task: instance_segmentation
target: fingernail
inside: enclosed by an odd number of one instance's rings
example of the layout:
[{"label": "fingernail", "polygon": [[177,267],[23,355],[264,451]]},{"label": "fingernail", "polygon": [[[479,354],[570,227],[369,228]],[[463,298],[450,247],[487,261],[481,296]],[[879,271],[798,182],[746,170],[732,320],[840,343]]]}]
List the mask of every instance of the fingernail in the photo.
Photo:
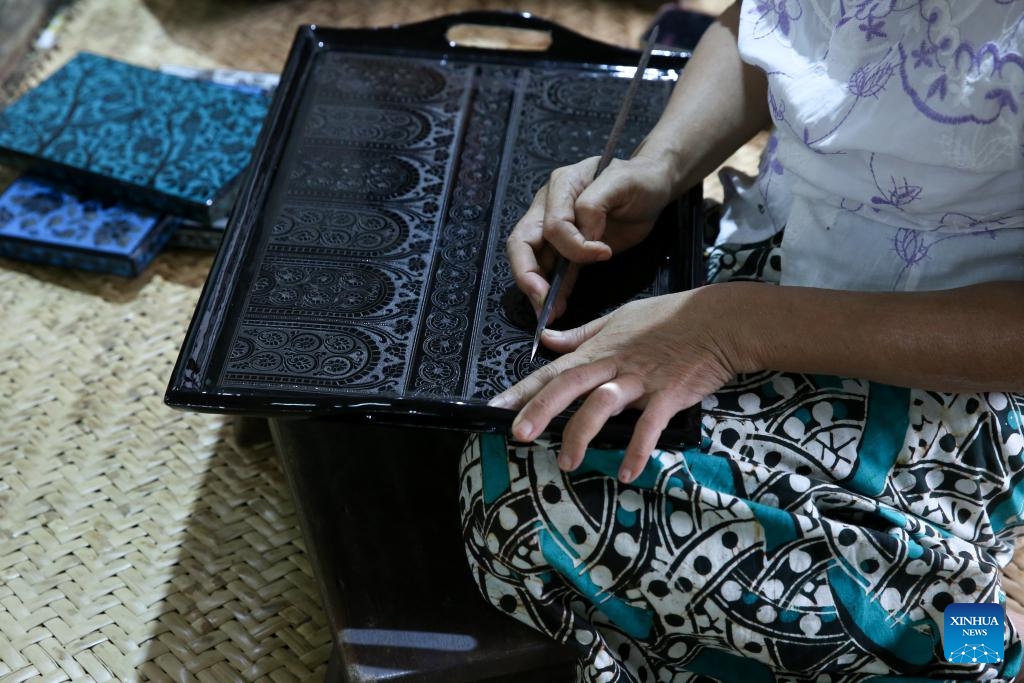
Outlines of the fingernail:
[{"label": "fingernail", "polygon": [[517,417],[512,426],[513,435],[519,440],[524,441],[529,441],[532,435],[533,427],[530,422]]},{"label": "fingernail", "polygon": [[503,394],[499,394],[488,401],[487,405],[491,407],[506,408],[511,407],[511,398]]},{"label": "fingernail", "polygon": [[538,295],[535,294],[530,296],[534,308],[539,311],[543,307],[544,299]]},{"label": "fingernail", "polygon": [[566,472],[570,471],[572,467],[572,462],[567,453],[561,453],[558,458],[558,465],[561,470]]},{"label": "fingernail", "polygon": [[621,469],[619,475],[620,482],[628,484],[632,481],[633,477],[631,470],[627,469]]}]

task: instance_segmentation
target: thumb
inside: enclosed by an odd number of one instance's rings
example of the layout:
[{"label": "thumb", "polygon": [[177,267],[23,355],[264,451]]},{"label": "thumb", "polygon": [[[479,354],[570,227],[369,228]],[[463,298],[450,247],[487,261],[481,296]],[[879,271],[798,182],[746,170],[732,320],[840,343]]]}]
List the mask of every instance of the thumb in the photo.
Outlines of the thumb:
[{"label": "thumb", "polygon": [[585,342],[597,334],[606,324],[609,316],[604,316],[572,329],[563,331],[547,329],[542,333],[542,340],[545,346],[559,353],[567,353],[573,351]]}]

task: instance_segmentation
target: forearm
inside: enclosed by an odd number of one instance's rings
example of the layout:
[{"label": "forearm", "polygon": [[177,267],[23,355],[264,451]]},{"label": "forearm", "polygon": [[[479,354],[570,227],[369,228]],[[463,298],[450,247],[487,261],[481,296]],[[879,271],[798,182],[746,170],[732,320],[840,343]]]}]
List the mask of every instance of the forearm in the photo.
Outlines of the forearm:
[{"label": "forearm", "polygon": [[652,158],[664,164],[669,171],[675,195],[681,193],[700,181],[739,147],[770,122],[767,100],[767,81],[762,71],[741,61],[737,45],[739,6],[738,1],[723,13],[705,33],[684,70],[661,119],[634,154]]},{"label": "forearm", "polygon": [[903,293],[866,293],[768,285],[759,283],[726,283],[729,298],[739,309],[736,314],[742,322],[732,341],[737,351],[739,372],[767,369],[855,377],[903,386],[949,392],[1024,391],[1024,282],[995,282],[942,291]]}]

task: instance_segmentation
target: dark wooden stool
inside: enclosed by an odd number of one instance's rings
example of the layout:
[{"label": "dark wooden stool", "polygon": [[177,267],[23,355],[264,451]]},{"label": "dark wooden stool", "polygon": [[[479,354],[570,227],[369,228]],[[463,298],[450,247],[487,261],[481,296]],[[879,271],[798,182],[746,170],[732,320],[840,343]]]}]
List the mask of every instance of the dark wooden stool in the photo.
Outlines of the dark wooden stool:
[{"label": "dark wooden stool", "polygon": [[462,545],[458,507],[457,461],[465,440],[464,434],[424,429],[408,429],[317,420],[271,420],[271,431],[284,465],[320,586],[335,642],[326,680],[359,683],[374,681],[460,683],[529,681],[533,683],[567,683],[573,679],[573,659],[569,651],[497,611],[483,600],[472,581]]}]

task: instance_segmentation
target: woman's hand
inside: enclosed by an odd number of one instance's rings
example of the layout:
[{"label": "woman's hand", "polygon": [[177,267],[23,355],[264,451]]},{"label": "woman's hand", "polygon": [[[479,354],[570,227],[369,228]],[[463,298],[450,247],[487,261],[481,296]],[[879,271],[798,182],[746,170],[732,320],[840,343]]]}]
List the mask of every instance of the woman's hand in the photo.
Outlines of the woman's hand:
[{"label": "woman's hand", "polygon": [[542,338],[546,346],[565,354],[491,400],[490,405],[521,410],[512,426],[513,438],[527,443],[542,433],[552,419],[580,397],[589,394],[564,429],[559,464],[564,471],[574,470],[581,462],[588,444],[598,433],[608,418],[629,407],[642,408],[618,475],[627,484],[640,474],[667,423],[676,413],[694,405],[729,381],[738,372],[752,370],[751,356],[739,343],[752,337],[732,326],[738,321],[735,303],[739,302],[731,284],[719,284],[680,293],[631,302],[608,315],[565,333],[547,330]]},{"label": "woman's hand", "polygon": [[[538,313],[549,289],[548,275],[552,270],[558,253],[574,264],[585,264],[604,260],[639,243],[647,236],[660,212],[672,197],[671,173],[663,161],[639,155],[628,161],[614,160],[598,178],[591,183],[598,159],[594,157],[554,170],[548,183],[539,190],[526,214],[520,220],[507,240],[507,251],[516,284],[529,298]],[[569,271],[553,310],[553,317],[561,316],[575,280],[576,270],[575,266]]]}]

